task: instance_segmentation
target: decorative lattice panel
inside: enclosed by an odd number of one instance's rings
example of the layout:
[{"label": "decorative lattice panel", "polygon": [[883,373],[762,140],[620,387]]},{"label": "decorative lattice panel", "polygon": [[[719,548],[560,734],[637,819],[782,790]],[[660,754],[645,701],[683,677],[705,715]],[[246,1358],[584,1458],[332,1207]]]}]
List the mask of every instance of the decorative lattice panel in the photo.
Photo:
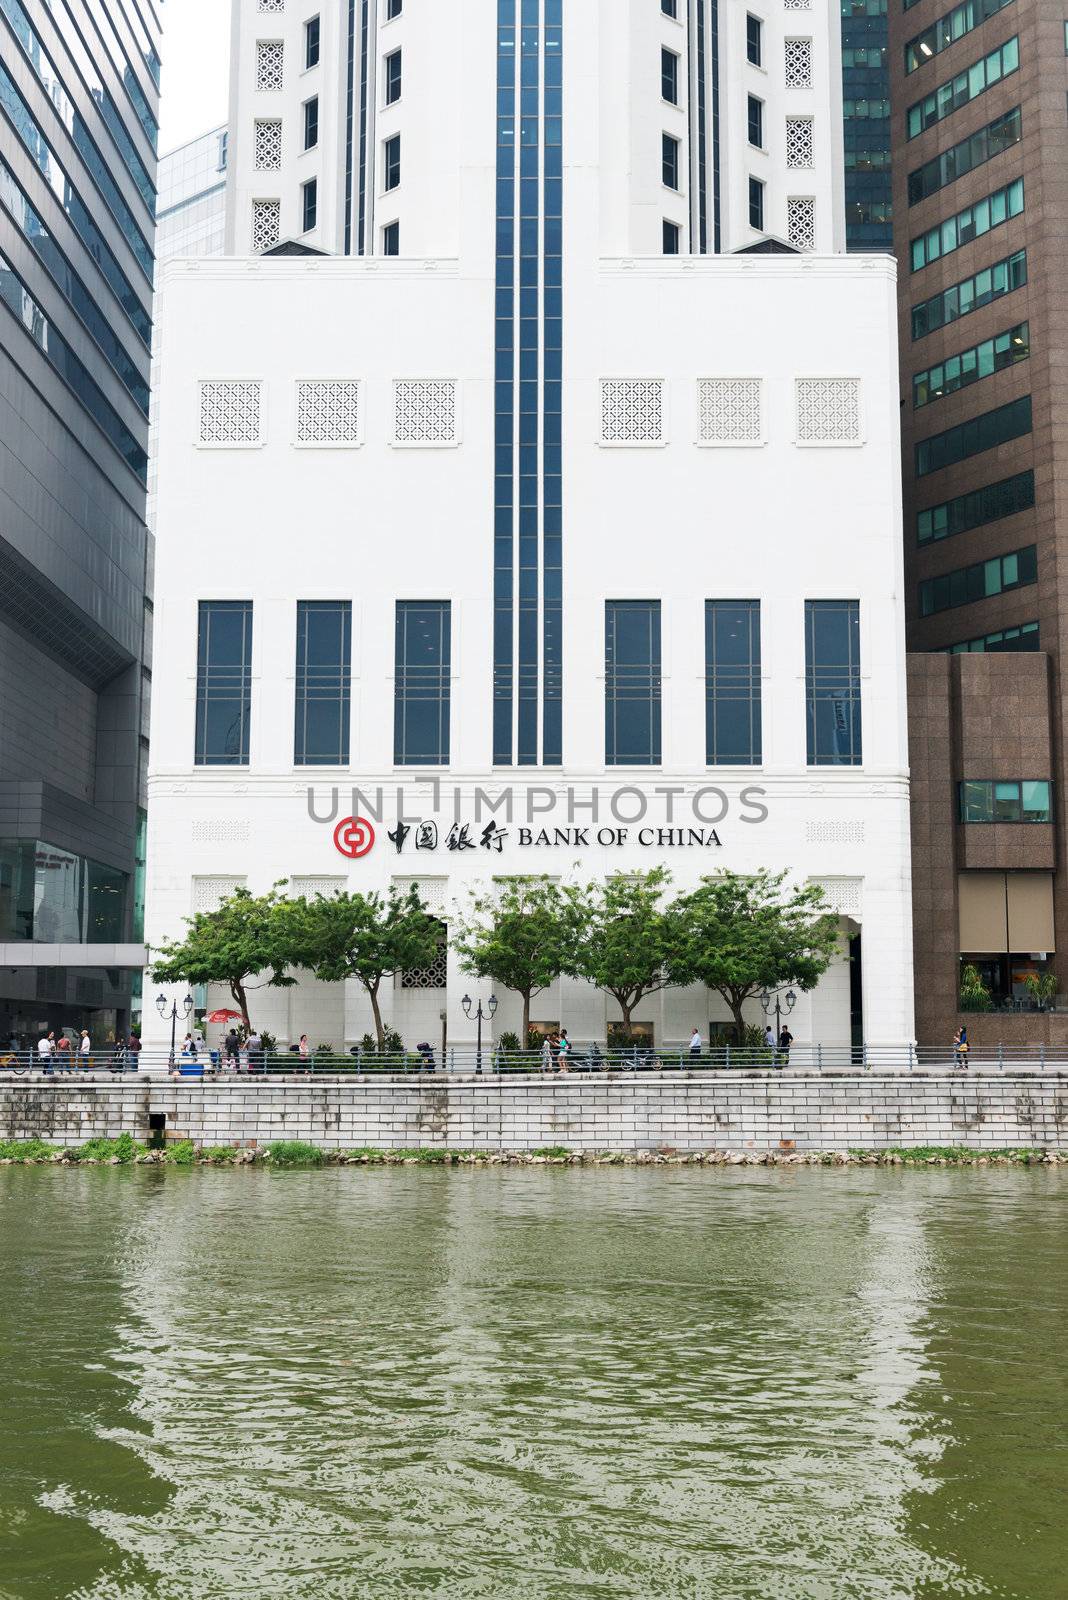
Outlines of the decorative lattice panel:
[{"label": "decorative lattice panel", "polygon": [[802,252],[811,252],[815,247],[815,200],[810,197],[787,197],[787,235],[789,243]]},{"label": "decorative lattice panel", "polygon": [[443,942],[435,959],[428,967],[401,972],[401,988],[406,990],[427,989],[445,989],[447,985],[447,949]]},{"label": "decorative lattice panel", "polygon": [[701,380],[698,385],[698,437],[701,444],[739,444],[758,443],[762,441],[761,379],[723,379]]},{"label": "decorative lattice panel", "polygon": [[360,439],[360,385],[358,380],[299,380],[297,387],[296,443],[311,445],[357,445]]},{"label": "decorative lattice panel", "polygon": [[193,820],[191,830],[192,843],[214,843],[227,844],[245,842],[250,838],[250,825],[247,819],[228,817],[219,817]]},{"label": "decorative lattice panel", "polygon": [[259,40],[256,44],[256,90],[262,92],[279,92],[283,86],[284,62],[284,46],[281,40]]},{"label": "decorative lattice panel", "polygon": [[281,169],[282,161],[282,119],[257,119],[254,124],[254,166],[257,171],[277,171]]},{"label": "decorative lattice panel", "polygon": [[258,380],[205,380],[200,383],[199,428],[199,443],[203,445],[255,445],[261,442],[262,412],[262,383]]},{"label": "decorative lattice panel", "polygon": [[252,233],[251,245],[253,253],[261,253],[271,248],[279,242],[280,234],[281,208],[280,200],[253,200]]},{"label": "decorative lattice panel", "polygon": [[291,878],[291,891],[294,897],[312,900],[319,894],[329,897],[345,891],[346,887],[346,879],[342,877],[295,877]]},{"label": "decorative lattice panel", "polygon": [[413,877],[394,877],[393,885],[399,895],[406,896],[413,886],[418,890],[423,903],[429,911],[444,918],[446,907],[446,892],[447,882],[443,879],[424,879]]},{"label": "decorative lattice panel", "polygon": [[806,822],[806,843],[815,844],[844,845],[865,844],[866,826],[863,821],[847,821],[821,820]]},{"label": "decorative lattice panel", "polygon": [[812,38],[795,38],[785,38],[785,83],[787,88],[812,88]]},{"label": "decorative lattice panel", "polygon": [[608,379],[601,381],[601,443],[606,444],[631,445],[659,445],[665,441],[664,383],[655,379]]},{"label": "decorative lattice panel", "polygon": [[258,0],[258,9],[259,13],[279,14],[284,12],[285,6],[285,0]]},{"label": "decorative lattice panel", "polygon": [[786,11],[806,11],[811,9],[811,0],[783,0],[783,9]]},{"label": "decorative lattice panel", "polygon": [[860,380],[851,378],[836,379],[796,379],[797,441],[802,443],[851,444],[861,440],[860,408]]},{"label": "decorative lattice panel", "polygon": [[192,887],[192,909],[194,913],[214,912],[218,909],[224,899],[232,895],[235,890],[246,883],[245,877],[235,876],[233,877],[194,877]]},{"label": "decorative lattice panel", "polygon": [[457,384],[455,380],[430,379],[418,380],[396,380],[394,387],[394,443],[400,445],[452,445],[458,442]]},{"label": "decorative lattice panel", "polygon": [[840,915],[857,917],[862,913],[862,878],[813,878],[808,881],[823,891],[829,909]]},{"label": "decorative lattice panel", "polygon": [[811,118],[802,118],[788,117],[786,121],[786,163],[788,168],[805,169],[813,167],[814,163],[813,122]]}]

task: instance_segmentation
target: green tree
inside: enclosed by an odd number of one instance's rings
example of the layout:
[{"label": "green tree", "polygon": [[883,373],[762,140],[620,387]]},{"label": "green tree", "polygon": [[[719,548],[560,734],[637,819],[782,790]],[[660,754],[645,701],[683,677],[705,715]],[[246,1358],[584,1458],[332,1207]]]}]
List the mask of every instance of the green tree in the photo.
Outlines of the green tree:
[{"label": "green tree", "polygon": [[531,998],[547,989],[566,968],[573,943],[574,919],[570,903],[546,877],[519,877],[502,880],[488,896],[473,895],[468,909],[465,928],[452,942],[465,971],[486,979],[521,996],[523,1011],[520,1039],[528,1040]]},{"label": "green tree", "polygon": [[619,1003],[626,1032],[631,1030],[633,1010],[648,996],[684,981],[685,929],[678,913],[678,902],[664,904],[664,894],[672,878],[666,869],[657,868],[634,874],[613,874],[601,882],[565,889],[571,925],[571,947],[565,970],[592,983]]},{"label": "green tree", "polygon": [[730,1009],[740,1040],[744,1028],[743,1005],[765,989],[773,990],[788,984],[806,992],[814,988],[832,961],[839,944],[838,918],[827,910],[823,891],[815,885],[786,889],[786,873],[771,874],[763,870],[750,875],[725,871],[709,878],[677,903],[686,928],[685,981],[700,981],[722,996]]},{"label": "green tree", "polygon": [[183,939],[165,944],[154,955],[152,977],[158,982],[225,983],[247,1030],[251,1030],[248,990],[259,987],[249,980],[267,973],[266,986],[289,987],[296,981],[286,973],[293,964],[288,938],[282,882],[276,883],[266,895],[255,896],[244,886],[236,888],[214,911],[198,913],[186,920],[188,931]]},{"label": "green tree", "polygon": [[310,970],[316,978],[327,983],[354,978],[362,984],[370,1000],[379,1050],[384,1049],[386,1034],[381,1015],[379,996],[383,980],[399,972],[431,966],[437,955],[442,939],[442,925],[428,913],[415,885],[403,896],[392,886],[387,900],[377,893],[345,893],[291,901],[287,909],[288,939],[294,965]]}]

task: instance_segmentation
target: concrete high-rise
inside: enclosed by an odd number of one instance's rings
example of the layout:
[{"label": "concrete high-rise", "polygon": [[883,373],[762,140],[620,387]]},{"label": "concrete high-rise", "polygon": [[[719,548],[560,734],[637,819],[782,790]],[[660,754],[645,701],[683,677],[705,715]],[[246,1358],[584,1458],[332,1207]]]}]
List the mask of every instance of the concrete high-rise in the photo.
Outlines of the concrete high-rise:
[{"label": "concrete high-rise", "polygon": [[145,524],[160,27],[151,0],[0,1],[0,1034],[91,1025],[101,1040],[130,1021],[134,970],[142,964],[144,773],[147,759],[149,542]]},{"label": "concrete high-rise", "polygon": [[[964,976],[963,1011],[977,1036],[1024,1042],[1068,1036],[1065,1020],[1035,1008],[1036,987],[1056,992],[1058,953],[1068,947],[1068,883],[1064,842],[1066,762],[1061,657],[1068,635],[1062,568],[1067,552],[1068,446],[1062,420],[1068,400],[1064,345],[1068,314],[1063,262],[1068,196],[1066,25],[1063,11],[1044,0],[921,0],[891,13],[895,246],[899,262],[905,544],[910,660],[918,1023],[920,1040],[945,1042],[958,1016],[958,986]],[[984,1022],[973,1006],[999,1009]]]}]

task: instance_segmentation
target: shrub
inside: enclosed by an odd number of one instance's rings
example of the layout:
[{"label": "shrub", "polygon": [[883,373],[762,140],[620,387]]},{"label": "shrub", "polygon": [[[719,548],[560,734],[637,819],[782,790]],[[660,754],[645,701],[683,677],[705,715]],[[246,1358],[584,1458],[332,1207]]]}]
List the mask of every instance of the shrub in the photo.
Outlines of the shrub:
[{"label": "shrub", "polygon": [[501,1049],[507,1052],[518,1052],[520,1048],[519,1036],[513,1032],[509,1031],[501,1034],[500,1038],[498,1042]]},{"label": "shrub", "polygon": [[114,1139],[96,1138],[89,1141],[76,1152],[79,1160],[86,1161],[92,1160],[106,1162],[116,1159],[123,1164],[130,1164],[143,1149],[129,1133],[123,1133]]},{"label": "shrub", "polygon": [[266,1154],[272,1165],[280,1167],[321,1166],[324,1162],[324,1153],[317,1147],[303,1141],[291,1140],[289,1141],[276,1141],[268,1146]]},{"label": "shrub", "polygon": [[47,1144],[36,1138],[24,1141],[8,1140],[0,1142],[0,1160],[47,1160],[56,1152],[56,1147]]},{"label": "shrub", "polygon": [[201,1160],[214,1164],[233,1164],[236,1154],[234,1148],[230,1146],[220,1146],[201,1149]]},{"label": "shrub", "polygon": [[569,1157],[571,1152],[568,1148],[560,1146],[551,1146],[537,1149],[531,1152],[533,1156],[550,1159],[565,1159]]},{"label": "shrub", "polygon": [[170,1143],[166,1148],[164,1153],[165,1159],[170,1164],[182,1166],[190,1166],[196,1163],[196,1148],[191,1138]]}]

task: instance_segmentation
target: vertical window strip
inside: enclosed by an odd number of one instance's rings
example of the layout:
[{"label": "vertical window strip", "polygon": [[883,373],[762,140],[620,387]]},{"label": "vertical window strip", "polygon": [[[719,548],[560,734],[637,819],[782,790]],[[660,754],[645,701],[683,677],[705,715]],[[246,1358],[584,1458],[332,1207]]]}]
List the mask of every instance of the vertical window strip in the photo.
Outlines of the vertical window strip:
[{"label": "vertical window strip", "polygon": [[348,765],[350,750],[351,666],[351,602],[298,601],[297,608],[297,629],[294,760],[296,765]]},{"label": "vertical window strip", "polygon": [[346,163],[345,196],[344,249],[345,255],[352,254],[353,190],[353,146],[355,105],[355,16],[356,0],[348,0],[346,76]]},{"label": "vertical window strip", "polygon": [[[705,13],[707,0],[697,0],[697,105],[698,245],[699,254],[708,253],[707,159],[708,154],[707,101],[707,54]],[[713,24],[715,27],[715,6],[713,2]],[[715,99],[716,89],[714,82],[713,95]]]},{"label": "vertical window strip", "polygon": [[706,763],[710,765],[760,765],[762,757],[760,601],[707,600],[706,607]]},{"label": "vertical window strip", "polygon": [[370,0],[361,0],[362,9],[361,26],[359,185],[358,208],[357,254],[362,255],[367,253],[368,175],[369,125],[372,110],[368,100],[368,81],[370,9]]},{"label": "vertical window strip", "polygon": [[199,607],[195,751],[195,765],[249,765],[253,605],[251,601],[201,601]]},{"label": "vertical window strip", "polygon": [[397,602],[396,619],[395,697],[395,764],[407,766],[446,766],[450,758],[451,647],[451,605],[449,601]]},{"label": "vertical window strip", "polygon": [[543,124],[540,112],[542,84],[542,0],[521,0],[520,58],[519,225],[519,365],[518,492],[519,512],[517,758],[519,765],[537,765],[539,756],[540,558],[540,434],[539,369],[541,365],[541,328],[540,324],[542,177]]},{"label": "vertical window strip", "polygon": [[661,606],[659,601],[607,601],[605,623],[605,661],[606,765],[660,765],[662,757],[662,702]]},{"label": "vertical window strip", "polygon": [[562,225],[562,121],[563,69],[561,0],[545,0],[544,95],[543,345],[542,402],[542,602],[543,606],[542,763],[548,766],[562,764]]},{"label": "vertical window strip", "polygon": [[844,600],[805,601],[806,696],[807,708],[807,758],[809,766],[862,764],[862,749],[859,601]]},{"label": "vertical window strip", "polygon": [[513,764],[514,670],[515,410],[517,376],[515,300],[516,286],[516,47],[515,0],[498,0],[497,96],[495,378],[494,608],[493,753],[494,765]]}]

